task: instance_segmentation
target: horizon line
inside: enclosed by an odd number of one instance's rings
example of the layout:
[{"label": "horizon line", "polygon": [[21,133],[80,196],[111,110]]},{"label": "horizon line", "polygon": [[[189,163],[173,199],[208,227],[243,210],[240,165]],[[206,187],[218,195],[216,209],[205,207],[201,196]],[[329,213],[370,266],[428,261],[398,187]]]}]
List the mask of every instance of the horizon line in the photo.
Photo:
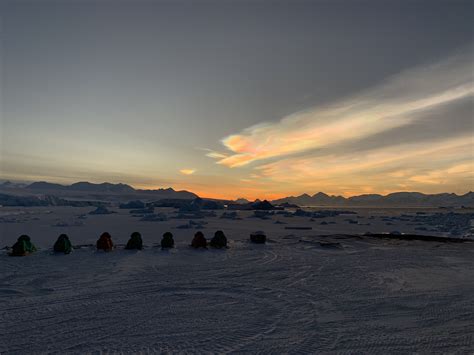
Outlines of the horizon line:
[{"label": "horizon line", "polygon": [[[84,180],[65,184],[58,182],[43,180],[20,180],[0,178],[0,183],[3,184],[7,182],[19,184],[26,184],[30,185],[34,183],[44,183],[55,184],[67,187],[79,183],[87,183],[95,185],[107,184],[116,185],[126,185],[137,191],[139,190],[148,191],[162,190],[171,189],[176,192],[182,191],[192,193],[201,198],[220,200],[227,200],[234,201],[240,199],[245,199],[251,201],[251,199],[242,197],[230,198],[222,198],[202,196],[197,193],[187,189],[176,189],[171,186],[165,187],[147,188],[141,187],[132,183],[102,181],[104,182],[96,182]],[[318,194],[323,194],[329,197],[341,197],[345,199],[361,196],[376,195],[384,197],[397,193],[417,193],[425,195],[453,194],[457,196],[462,196],[474,192],[471,190],[467,190],[463,193],[449,192],[449,191],[434,193],[428,193],[420,191],[399,190],[384,194],[375,192],[369,193],[364,193],[349,195],[348,196],[331,194],[320,191],[311,194],[306,192],[284,195],[281,197],[271,199],[265,198],[255,197],[254,200],[268,200],[273,201],[288,198],[297,198],[306,195],[310,197],[313,197]]]}]

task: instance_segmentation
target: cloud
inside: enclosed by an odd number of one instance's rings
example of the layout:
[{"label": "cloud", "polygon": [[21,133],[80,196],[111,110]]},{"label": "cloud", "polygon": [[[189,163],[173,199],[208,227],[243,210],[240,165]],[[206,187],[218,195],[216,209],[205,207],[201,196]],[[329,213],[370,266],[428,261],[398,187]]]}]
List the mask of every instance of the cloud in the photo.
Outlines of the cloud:
[{"label": "cloud", "polygon": [[256,167],[262,177],[283,186],[297,187],[301,192],[315,192],[320,190],[330,193],[348,195],[358,194],[371,190],[381,193],[388,193],[401,190],[410,191],[440,192],[445,191],[463,192],[473,186],[474,180],[474,170],[473,141],[469,132],[462,136],[446,140],[433,145],[427,145],[422,142],[418,143],[408,143],[396,146],[382,147],[362,153],[355,151],[336,155],[332,154],[314,157],[289,157],[281,160]]},{"label": "cloud", "polygon": [[207,157],[219,159],[223,159],[227,157],[227,155],[217,152],[211,151],[205,155],[207,156]]},{"label": "cloud", "polygon": [[[407,127],[416,127],[427,113],[439,110],[462,100],[472,99],[474,95],[474,83],[471,54],[455,56],[441,62],[403,72],[388,79],[380,85],[372,89],[335,102],[329,105],[295,113],[277,122],[261,123],[224,138],[221,142],[230,153],[226,154],[210,151],[207,156],[216,159],[218,164],[230,167],[240,167],[256,162],[269,159],[278,160],[293,155],[340,146],[351,149],[351,142],[367,142],[372,137],[383,137],[384,133]],[[379,145],[384,145],[384,141],[379,141]],[[416,135],[412,135],[416,140]]]},{"label": "cloud", "polygon": [[194,169],[183,169],[179,170],[181,174],[186,175],[191,175],[195,173],[197,171]]},{"label": "cloud", "polygon": [[253,174],[248,175],[249,184],[263,193],[275,191],[285,195],[322,191],[349,196],[362,193],[389,193],[395,191],[421,191],[429,193],[448,191],[463,193],[474,187],[474,123],[472,119],[474,100],[474,72],[472,68],[472,50],[439,62],[411,69],[389,78],[371,89],[334,101],[330,104],[295,113],[277,122],[263,122],[226,137],[221,141],[226,148],[225,152],[208,151],[207,156],[215,159],[218,164],[232,168],[251,166]]}]

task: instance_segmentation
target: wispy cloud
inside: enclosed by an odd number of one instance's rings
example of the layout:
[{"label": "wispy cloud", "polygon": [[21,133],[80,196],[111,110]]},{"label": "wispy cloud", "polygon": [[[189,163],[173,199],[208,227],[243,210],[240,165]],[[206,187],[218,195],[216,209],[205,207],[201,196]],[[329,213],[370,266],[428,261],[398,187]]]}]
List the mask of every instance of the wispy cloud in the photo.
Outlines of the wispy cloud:
[{"label": "wispy cloud", "polygon": [[195,173],[197,171],[194,169],[183,169],[179,170],[181,174],[186,175],[191,175]]},{"label": "wispy cloud", "polygon": [[336,156],[332,154],[314,157],[291,157],[256,167],[262,177],[273,182],[313,192],[315,188],[331,193],[349,195],[357,194],[369,191],[387,193],[399,190],[414,190],[430,192],[451,191],[461,191],[474,185],[474,164],[472,148],[472,137],[468,134],[463,136],[426,146],[424,143],[414,143],[376,149],[361,154],[357,152],[348,152]]},{"label": "wispy cloud", "polygon": [[223,159],[227,158],[227,155],[226,155],[222,153],[211,151],[206,154],[207,157],[218,159]]},{"label": "wispy cloud", "polygon": [[248,128],[241,132],[224,138],[222,142],[229,153],[208,152],[207,156],[216,159],[218,163],[230,167],[239,167],[254,162],[270,159],[278,159],[295,154],[340,145],[352,141],[361,140],[400,127],[412,124],[423,114],[474,95],[474,84],[471,57],[467,55],[458,55],[442,62],[403,72],[389,79],[384,83],[374,88],[324,107],[318,107],[291,115],[277,122],[263,123]]},{"label": "wispy cloud", "polygon": [[249,166],[253,169],[243,181],[263,192],[279,191],[283,194],[323,191],[334,194],[387,193],[403,190],[415,190],[434,193],[444,191],[465,192],[474,186],[474,147],[472,115],[474,92],[474,77],[471,52],[458,54],[440,62],[405,71],[386,80],[376,87],[326,105],[295,113],[277,122],[264,122],[222,139],[226,152],[207,151],[207,156],[215,159],[218,164],[232,168]]}]

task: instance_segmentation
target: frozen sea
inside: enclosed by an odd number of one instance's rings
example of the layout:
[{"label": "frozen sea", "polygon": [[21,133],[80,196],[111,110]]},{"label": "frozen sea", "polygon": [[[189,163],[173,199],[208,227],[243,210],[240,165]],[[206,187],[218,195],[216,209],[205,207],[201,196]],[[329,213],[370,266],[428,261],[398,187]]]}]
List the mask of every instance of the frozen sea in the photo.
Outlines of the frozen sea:
[{"label": "frozen sea", "polygon": [[[28,234],[39,249],[37,253],[21,258],[8,257],[6,248],[0,251],[0,354],[49,353],[299,353],[449,353],[472,354],[474,349],[474,243],[448,243],[378,239],[344,235],[387,232],[413,233],[471,238],[470,220],[441,210],[349,209],[358,213],[325,218],[291,217],[279,214],[256,219],[251,212],[239,211],[237,220],[219,218],[223,212],[215,210],[216,216],[194,219],[209,240],[218,228],[224,231],[229,240],[229,250],[192,250],[188,246],[196,228],[188,219],[173,219],[174,209],[155,209],[169,218],[166,222],[147,222],[131,215],[128,210],[110,209],[118,213],[106,215],[88,215],[93,208],[56,207],[40,208],[5,208],[0,208],[0,247],[11,246],[20,234]],[[69,255],[53,255],[51,248],[58,234],[66,232],[75,245],[85,245]],[[103,231],[109,231],[118,248],[110,253],[96,252],[92,246]],[[140,231],[146,247],[141,252],[122,249],[132,231]],[[169,251],[155,247],[168,229],[175,235],[176,249]],[[270,240],[265,246],[248,243],[249,232],[264,230]]]}]

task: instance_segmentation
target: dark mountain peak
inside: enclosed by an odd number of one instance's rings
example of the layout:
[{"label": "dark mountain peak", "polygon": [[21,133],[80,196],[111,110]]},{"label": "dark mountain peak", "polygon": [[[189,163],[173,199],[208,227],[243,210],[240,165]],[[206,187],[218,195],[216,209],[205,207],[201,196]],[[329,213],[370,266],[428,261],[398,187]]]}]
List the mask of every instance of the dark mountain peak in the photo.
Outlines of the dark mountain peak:
[{"label": "dark mountain peak", "polygon": [[98,184],[92,183],[86,181],[84,182],[78,182],[73,184],[69,186],[69,189],[79,191],[102,192],[134,192],[135,190],[130,186],[122,183],[114,184],[106,182]]},{"label": "dark mountain peak", "polygon": [[330,197],[330,196],[322,192],[319,192],[315,194],[311,197],[316,198],[326,198]]},{"label": "dark mountain peak", "polygon": [[417,192],[393,192],[395,193],[391,193],[385,196],[386,198],[397,197],[421,197],[426,196],[425,194]]},{"label": "dark mountain peak", "polygon": [[297,198],[311,198],[311,196],[309,194],[305,193],[303,194],[302,194],[296,197]]},{"label": "dark mountain peak", "polygon": [[53,189],[58,190],[62,190],[66,188],[66,186],[58,184],[46,182],[44,181],[40,181],[38,182],[34,182],[29,185],[26,186],[27,189],[31,189],[40,190],[40,189],[45,190],[51,190]]}]

